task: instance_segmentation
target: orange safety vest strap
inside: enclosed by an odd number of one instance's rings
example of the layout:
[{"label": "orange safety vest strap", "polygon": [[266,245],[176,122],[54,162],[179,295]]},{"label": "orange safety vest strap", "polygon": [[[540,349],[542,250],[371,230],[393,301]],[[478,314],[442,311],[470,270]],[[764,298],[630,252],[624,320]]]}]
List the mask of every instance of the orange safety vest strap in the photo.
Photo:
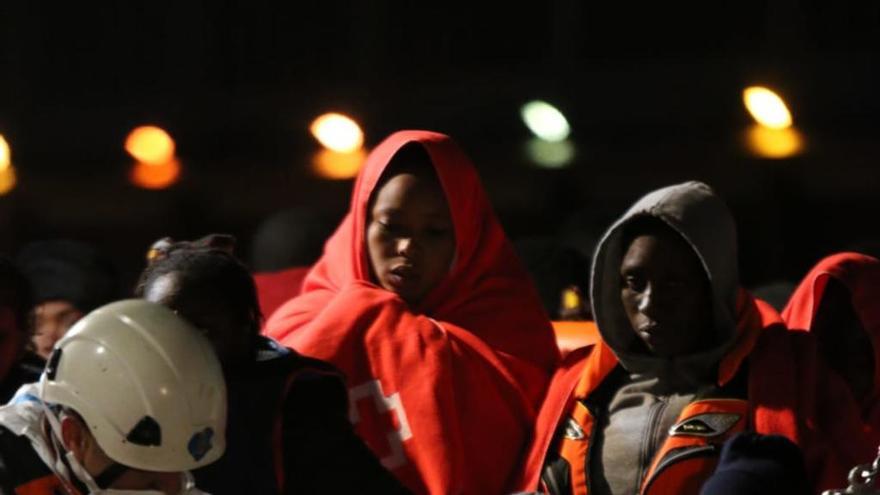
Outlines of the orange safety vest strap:
[{"label": "orange safety vest strap", "polygon": [[567,420],[560,443],[559,454],[569,464],[570,482],[573,495],[587,495],[587,473],[586,468],[588,451],[591,442],[594,423],[594,418],[585,405],[579,401],[574,404],[572,413]]},{"label": "orange safety vest strap", "polygon": [[596,344],[600,339],[596,323],[592,321],[551,321],[557,343],[561,353],[565,355],[577,349],[587,346]]},{"label": "orange safety vest strap", "polygon": [[718,373],[718,385],[723,386],[735,377],[743,361],[749,356],[765,329],[776,324],[781,323],[781,319],[774,309],[765,302],[755,299],[741,288],[738,293],[737,304],[737,317],[736,338],[732,348],[720,362]]},{"label": "orange safety vest strap", "polygon": [[538,487],[545,462],[559,426],[567,418],[573,406],[573,391],[581,377],[586,358],[593,348],[582,348],[566,356],[552,379],[546,396],[537,417],[532,443],[525,458],[524,466],[515,476],[510,491],[535,491]]},{"label": "orange safety vest strap", "polygon": [[581,377],[574,391],[574,398],[579,399],[586,399],[592,392],[596,390],[610,373],[617,366],[618,361],[612,350],[604,341],[600,340],[593,347],[591,352],[587,357]]},{"label": "orange safety vest strap", "polygon": [[[569,464],[570,481],[574,495],[585,495],[587,491],[587,467],[589,446],[592,440],[594,418],[582,401],[594,391],[618,364],[616,357],[611,350],[603,341],[599,340],[589,350],[583,361],[583,365],[572,390],[568,392],[566,397],[567,409],[557,416],[553,424],[553,433],[563,433],[555,450]],[[546,456],[546,450],[541,454],[542,464]]]},{"label": "orange safety vest strap", "polygon": [[666,495],[670,494],[683,495],[697,495],[708,476],[713,473],[717,464],[717,455],[699,455],[674,463],[664,469],[663,475],[656,478],[643,491],[643,495]]},{"label": "orange safety vest strap", "polygon": [[[748,423],[749,411],[749,404],[747,400],[727,398],[697,400],[687,405],[683,410],[675,424],[671,427],[666,440],[658,451],[643,483],[643,493],[698,493],[699,487],[714,470],[721,444],[735,433],[745,430]],[[672,492],[656,491],[663,486],[681,487]],[[690,486],[696,482],[697,491],[692,492],[684,490],[684,486]],[[680,462],[669,462],[677,456],[683,456]],[[718,448],[700,449],[715,446]]]},{"label": "orange safety vest strap", "polygon": [[[16,495],[53,495],[66,486],[55,474],[51,474],[46,476],[32,480],[16,487],[15,492]],[[71,486],[67,486],[67,490],[74,490]],[[77,492],[73,492],[75,495]]]}]

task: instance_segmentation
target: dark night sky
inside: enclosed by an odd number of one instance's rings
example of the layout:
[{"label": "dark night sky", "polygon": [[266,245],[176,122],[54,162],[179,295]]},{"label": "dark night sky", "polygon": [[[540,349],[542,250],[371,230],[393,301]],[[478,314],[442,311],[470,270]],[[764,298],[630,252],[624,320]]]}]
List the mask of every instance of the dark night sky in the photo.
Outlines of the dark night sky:
[{"label": "dark night sky", "polygon": [[[570,211],[586,208],[594,231],[647,189],[690,178],[707,179],[728,199],[740,223],[744,278],[752,282],[802,273],[818,256],[863,239],[879,239],[880,155],[877,138],[880,127],[880,2],[763,1],[701,2],[700,6],[669,6],[669,2],[593,2],[562,0],[515,5],[510,2],[349,2],[161,1],[87,5],[75,2],[0,2],[0,131],[10,141],[20,178],[17,190],[0,199],[0,251],[13,252],[27,240],[59,236],[86,238],[111,251],[125,275],[135,272],[145,245],[164,234],[192,237],[216,230],[238,234],[246,255],[247,241],[262,218],[285,206],[313,205],[335,213],[345,206],[350,182],[325,182],[311,175],[306,163],[316,147],[306,129],[311,118],[326,110],[344,110],[362,121],[369,146],[398,128],[417,127],[443,130],[459,140],[475,159],[503,221],[513,236],[554,234]],[[739,137],[750,122],[739,99],[742,87],[757,83],[769,84],[783,93],[809,143],[805,154],[788,160],[761,160],[744,153]],[[130,161],[120,145],[131,128],[142,123],[160,124],[174,136],[185,168],[183,181],[168,191],[137,191],[125,182]],[[571,167],[561,171],[537,170],[521,152],[528,133],[518,119],[518,106],[535,97],[555,102],[571,120],[578,155]]]}]

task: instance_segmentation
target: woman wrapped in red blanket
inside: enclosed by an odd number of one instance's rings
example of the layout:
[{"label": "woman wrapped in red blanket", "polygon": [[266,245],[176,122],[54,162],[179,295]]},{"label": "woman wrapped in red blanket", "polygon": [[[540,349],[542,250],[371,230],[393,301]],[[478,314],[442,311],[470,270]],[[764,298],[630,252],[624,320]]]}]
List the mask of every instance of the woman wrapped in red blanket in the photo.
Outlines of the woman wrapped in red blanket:
[{"label": "woman wrapped in red blanket", "polygon": [[494,214],[471,162],[448,136],[426,131],[401,131],[390,136],[370,154],[355,184],[349,213],[326,244],[324,254],[306,278],[301,295],[279,308],[266,325],[265,333],[300,352],[333,363],[348,376],[352,419],[358,432],[388,468],[417,493],[501,493],[525,448],[538,406],[558,356],[552,330],[537,295]]}]

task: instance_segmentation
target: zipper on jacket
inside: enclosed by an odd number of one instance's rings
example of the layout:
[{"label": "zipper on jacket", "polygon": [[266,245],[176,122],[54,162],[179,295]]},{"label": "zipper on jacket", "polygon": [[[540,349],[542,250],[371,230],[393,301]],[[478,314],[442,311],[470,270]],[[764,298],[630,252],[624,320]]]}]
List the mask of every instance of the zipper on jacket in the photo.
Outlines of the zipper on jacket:
[{"label": "zipper on jacket", "polygon": [[584,461],[585,463],[584,469],[586,480],[586,487],[588,495],[592,492],[591,487],[590,465],[594,446],[596,442],[596,434],[601,418],[596,413],[594,408],[585,401],[581,402],[588,411],[593,419],[590,434],[588,441],[587,450]]},{"label": "zipper on jacket", "polygon": [[649,463],[653,460],[653,456],[656,449],[652,449],[659,424],[668,405],[665,401],[659,400],[650,406],[647,428],[643,436],[641,448],[639,454],[639,466],[637,482],[637,486],[640,486],[644,480]]}]

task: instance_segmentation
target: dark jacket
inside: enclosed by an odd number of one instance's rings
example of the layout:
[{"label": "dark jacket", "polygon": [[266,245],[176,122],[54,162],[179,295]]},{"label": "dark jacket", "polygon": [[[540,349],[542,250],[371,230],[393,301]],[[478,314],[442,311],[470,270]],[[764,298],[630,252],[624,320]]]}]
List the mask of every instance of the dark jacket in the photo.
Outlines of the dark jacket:
[{"label": "dark jacket", "polygon": [[213,494],[340,493],[408,493],[380,463],[354,432],[348,416],[348,399],[343,377],[335,368],[325,362],[304,357],[263,337],[254,365],[227,378],[228,401],[227,451],[220,460],[193,473],[200,489]]}]

